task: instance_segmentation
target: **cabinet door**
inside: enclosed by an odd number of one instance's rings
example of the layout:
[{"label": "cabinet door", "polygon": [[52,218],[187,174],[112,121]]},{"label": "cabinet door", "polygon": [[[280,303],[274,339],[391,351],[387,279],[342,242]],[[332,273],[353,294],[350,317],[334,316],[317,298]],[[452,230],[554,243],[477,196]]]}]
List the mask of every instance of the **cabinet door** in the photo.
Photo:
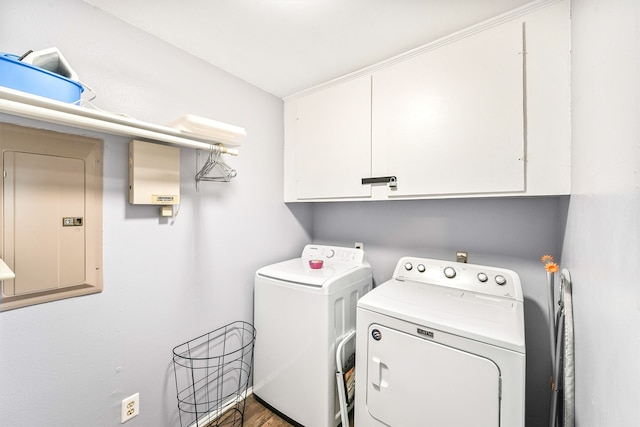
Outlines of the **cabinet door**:
[{"label": "cabinet door", "polygon": [[296,199],[312,199],[358,197],[369,197],[371,192],[370,186],[363,186],[360,179],[371,175],[371,77],[367,75],[305,96],[297,100],[295,147],[296,153]]},{"label": "cabinet door", "polygon": [[520,192],[525,190],[523,71],[523,31],[520,22],[510,22],[459,39],[377,72],[373,76],[373,108],[372,113],[373,175],[395,175],[398,181],[396,191],[389,196],[409,196],[512,192]]}]

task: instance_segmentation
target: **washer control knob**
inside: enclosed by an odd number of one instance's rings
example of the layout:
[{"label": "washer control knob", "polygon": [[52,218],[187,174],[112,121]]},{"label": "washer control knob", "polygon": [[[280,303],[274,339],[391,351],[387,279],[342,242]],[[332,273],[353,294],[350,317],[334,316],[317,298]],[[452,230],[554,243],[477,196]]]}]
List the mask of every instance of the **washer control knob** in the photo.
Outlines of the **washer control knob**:
[{"label": "washer control knob", "polygon": [[336,252],[332,249],[329,249],[326,253],[326,257],[329,258],[330,258],[334,257],[335,253]]},{"label": "washer control knob", "polygon": [[420,273],[424,273],[426,269],[426,268],[423,264],[419,264],[417,267],[417,269]]},{"label": "washer control knob", "polygon": [[456,276],[456,272],[454,268],[450,267],[446,267],[444,270],[444,275],[448,278],[450,279],[455,277]]},{"label": "washer control knob", "polygon": [[501,275],[497,275],[495,278],[495,281],[498,285],[503,286],[507,283],[507,281],[505,277]]},{"label": "washer control knob", "polygon": [[477,279],[481,282],[487,282],[488,278],[488,277],[484,272],[483,274],[482,272],[477,274]]},{"label": "washer control knob", "polygon": [[413,265],[410,262],[406,262],[404,266],[405,270],[409,271],[413,269]]}]

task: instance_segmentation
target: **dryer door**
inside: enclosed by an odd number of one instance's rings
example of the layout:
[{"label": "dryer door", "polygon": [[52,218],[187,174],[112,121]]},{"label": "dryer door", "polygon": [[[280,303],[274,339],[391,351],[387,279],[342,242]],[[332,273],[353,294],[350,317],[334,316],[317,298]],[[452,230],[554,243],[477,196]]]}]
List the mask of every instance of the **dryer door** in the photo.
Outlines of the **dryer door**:
[{"label": "dryer door", "polygon": [[371,416],[389,426],[493,426],[499,426],[500,384],[500,372],[495,363],[488,359],[443,345],[433,341],[379,325],[374,324],[369,327],[366,405]]}]

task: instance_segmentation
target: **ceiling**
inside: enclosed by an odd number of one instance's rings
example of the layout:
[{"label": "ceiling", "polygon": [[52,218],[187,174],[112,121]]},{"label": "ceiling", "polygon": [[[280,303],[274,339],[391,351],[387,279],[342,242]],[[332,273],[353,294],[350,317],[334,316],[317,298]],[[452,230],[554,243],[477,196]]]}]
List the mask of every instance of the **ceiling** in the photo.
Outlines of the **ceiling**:
[{"label": "ceiling", "polygon": [[358,70],[432,41],[446,35],[530,2],[530,0],[125,0],[83,0],[151,34],[279,97],[284,97],[348,73]]}]

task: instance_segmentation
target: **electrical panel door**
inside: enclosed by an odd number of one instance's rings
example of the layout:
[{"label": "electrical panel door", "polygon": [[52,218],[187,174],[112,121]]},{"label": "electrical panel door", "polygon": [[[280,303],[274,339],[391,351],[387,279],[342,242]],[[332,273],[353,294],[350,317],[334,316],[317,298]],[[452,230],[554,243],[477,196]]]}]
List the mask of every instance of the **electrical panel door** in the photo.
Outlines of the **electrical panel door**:
[{"label": "electrical panel door", "polygon": [[85,242],[84,211],[85,198],[84,187],[84,165],[82,160],[55,156],[7,151],[4,155],[5,179],[5,209],[5,226],[5,247],[8,255],[12,255],[14,270],[19,272],[14,282],[14,295],[19,295],[83,283],[85,278],[84,265]]}]

